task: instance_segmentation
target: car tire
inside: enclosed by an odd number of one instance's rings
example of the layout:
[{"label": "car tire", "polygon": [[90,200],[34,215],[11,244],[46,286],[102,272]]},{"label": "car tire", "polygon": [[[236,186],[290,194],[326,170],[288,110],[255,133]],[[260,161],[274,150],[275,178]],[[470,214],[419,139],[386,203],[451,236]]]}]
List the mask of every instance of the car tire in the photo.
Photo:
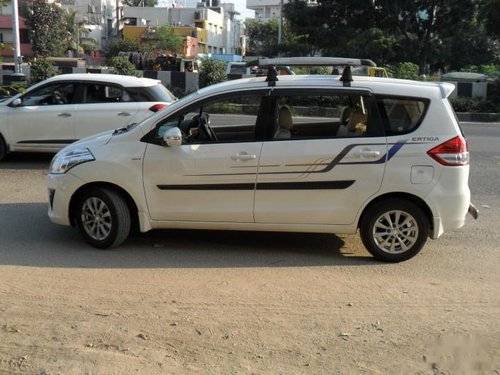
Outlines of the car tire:
[{"label": "car tire", "polygon": [[7,153],[7,147],[4,139],[2,135],[0,133],[0,161],[4,159]]},{"label": "car tire", "polygon": [[76,213],[76,220],[81,233],[86,241],[93,246],[100,249],[106,249],[118,246],[128,237],[131,227],[131,217],[129,208],[123,198],[116,192],[112,190],[104,188],[93,188],[83,193],[78,202]]},{"label": "car tire", "polygon": [[366,248],[376,259],[387,262],[399,262],[407,260],[418,254],[423,247],[429,234],[430,226],[428,221],[422,209],[417,205],[411,201],[400,199],[388,199],[377,203],[369,208],[364,215],[360,227],[360,233],[363,244]]}]

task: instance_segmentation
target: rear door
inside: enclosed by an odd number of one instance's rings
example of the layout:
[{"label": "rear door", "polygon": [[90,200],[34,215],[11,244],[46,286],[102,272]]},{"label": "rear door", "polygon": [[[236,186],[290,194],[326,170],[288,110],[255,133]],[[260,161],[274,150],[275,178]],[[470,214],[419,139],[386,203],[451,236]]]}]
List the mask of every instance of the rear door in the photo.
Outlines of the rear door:
[{"label": "rear door", "polygon": [[132,100],[124,88],[117,85],[106,83],[89,83],[82,83],[82,93],[81,102],[76,105],[75,135],[79,139],[94,134],[108,130],[123,127],[135,121],[135,118],[140,108],[139,103]]},{"label": "rear door", "polygon": [[[387,147],[375,102],[368,92],[360,92],[345,90],[293,90],[277,89],[273,92],[276,97],[276,113],[291,113],[291,124],[278,118],[276,123],[288,128],[291,136],[282,138],[283,131],[276,130],[275,137],[264,142],[261,154],[257,180],[255,204],[255,219],[257,223],[322,224],[349,224],[353,222],[359,209],[367,199],[379,190],[382,182],[387,154]],[[349,113],[344,123],[340,123],[343,112]],[[287,111],[279,110],[286,106]]]}]

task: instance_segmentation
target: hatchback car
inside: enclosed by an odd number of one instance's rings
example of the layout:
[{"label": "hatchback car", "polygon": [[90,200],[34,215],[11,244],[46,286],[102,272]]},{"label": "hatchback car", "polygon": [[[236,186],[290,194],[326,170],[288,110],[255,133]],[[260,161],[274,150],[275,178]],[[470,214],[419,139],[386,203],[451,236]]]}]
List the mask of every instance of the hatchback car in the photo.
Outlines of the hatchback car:
[{"label": "hatchback car", "polygon": [[142,232],[158,228],[340,233],[353,234],[359,230],[363,243],[372,255],[383,261],[398,262],[411,258],[419,252],[428,238],[436,239],[446,232],[463,227],[468,209],[476,216],[477,210],[470,204],[468,147],[448,99],[455,86],[444,83],[426,83],[373,77],[325,76],[279,76],[272,74],[267,77],[235,80],[207,87],[182,99],[137,125],[87,138],[65,148],[54,157],[48,174],[49,216],[54,223],[77,226],[88,243],[102,249],[119,245],[126,239],[134,222]]},{"label": "hatchback car", "polygon": [[66,74],[52,77],[31,87],[25,92],[0,102],[0,160],[9,152],[56,152],[66,145],[84,137],[107,130],[124,126],[131,123],[140,121],[170,104],[177,98],[157,80],[109,74]]}]

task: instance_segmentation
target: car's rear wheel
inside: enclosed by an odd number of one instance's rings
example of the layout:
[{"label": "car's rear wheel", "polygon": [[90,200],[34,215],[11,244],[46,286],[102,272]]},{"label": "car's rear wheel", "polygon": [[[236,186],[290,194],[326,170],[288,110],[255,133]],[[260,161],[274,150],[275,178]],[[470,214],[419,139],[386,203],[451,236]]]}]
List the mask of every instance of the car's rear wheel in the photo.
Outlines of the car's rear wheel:
[{"label": "car's rear wheel", "polygon": [[76,220],[81,233],[86,241],[93,246],[101,249],[105,249],[118,246],[128,237],[131,226],[131,217],[129,208],[123,198],[116,192],[112,190],[104,188],[94,188],[88,190],[81,195],[77,205],[76,216]]},{"label": "car's rear wheel", "polygon": [[400,262],[411,258],[418,254],[423,247],[429,234],[429,223],[422,209],[417,205],[411,201],[399,199],[389,199],[378,203],[368,209],[363,218],[360,227],[360,232],[362,241],[367,250],[376,258],[383,261],[392,262]]},{"label": "car's rear wheel", "polygon": [[7,153],[7,147],[4,139],[2,135],[0,133],[0,161],[3,160]]}]

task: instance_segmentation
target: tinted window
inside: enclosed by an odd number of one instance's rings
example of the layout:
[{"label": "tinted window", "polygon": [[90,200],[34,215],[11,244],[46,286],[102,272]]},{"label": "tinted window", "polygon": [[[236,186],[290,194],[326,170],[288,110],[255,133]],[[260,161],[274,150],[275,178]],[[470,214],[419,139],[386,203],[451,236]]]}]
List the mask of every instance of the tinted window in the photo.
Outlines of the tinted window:
[{"label": "tinted window", "polygon": [[45,86],[28,93],[23,96],[23,106],[49,105],[59,105],[70,104],[72,103],[75,91],[75,84],[71,83],[58,83]]},{"label": "tinted window", "polygon": [[[168,128],[175,127],[179,127],[183,133],[185,143],[192,144],[222,142],[246,142],[255,140],[255,131],[261,99],[261,95],[232,95],[230,96],[205,102],[192,106],[185,110],[181,111],[159,123],[156,128],[153,134],[148,137],[150,142],[157,143],[161,143],[163,135]],[[208,124],[209,129],[213,132],[216,138],[207,136],[204,125]]]},{"label": "tinted window", "polygon": [[171,102],[175,100],[176,98],[166,87],[161,84],[156,85],[148,87],[134,87],[126,89],[131,101],[139,102],[152,101]]},{"label": "tinted window", "polygon": [[378,117],[374,116],[370,97],[361,95],[339,94],[326,95],[322,94],[280,96],[276,108],[276,128],[273,139],[304,139],[317,138],[373,136],[383,134],[378,130],[379,126],[373,119]]},{"label": "tinted window", "polygon": [[382,97],[378,99],[379,101],[379,107],[385,120],[385,130],[388,135],[394,135],[407,133],[413,131],[421,122],[427,109],[429,102],[427,99],[390,97]]},{"label": "tinted window", "polygon": [[125,102],[130,101],[129,95],[120,87],[116,86],[101,84],[95,83],[97,84],[85,84],[85,96],[84,103],[100,103],[121,102]]}]

